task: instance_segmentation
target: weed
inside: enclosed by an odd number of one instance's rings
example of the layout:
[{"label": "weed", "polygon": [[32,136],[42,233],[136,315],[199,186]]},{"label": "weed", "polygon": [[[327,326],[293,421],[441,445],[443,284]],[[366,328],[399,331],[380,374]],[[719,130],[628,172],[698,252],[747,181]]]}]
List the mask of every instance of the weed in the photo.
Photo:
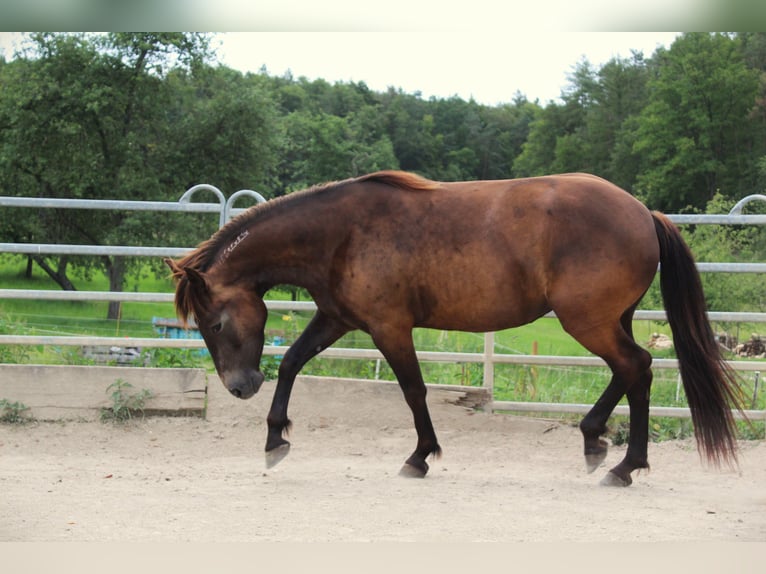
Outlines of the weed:
[{"label": "weed", "polygon": [[111,394],[112,404],[110,407],[101,409],[101,418],[102,422],[110,421],[113,422],[125,422],[132,419],[135,414],[140,413],[143,417],[145,401],[153,396],[151,391],[147,389],[143,389],[137,393],[130,393],[130,389],[133,388],[131,384],[121,379],[117,379],[116,381],[107,387],[106,392]]},{"label": "weed", "polygon": [[206,365],[208,357],[205,353],[197,349],[159,348],[153,348],[142,352],[143,364],[154,367],[161,368],[192,368],[203,367]]},{"label": "weed", "polygon": [[14,402],[11,402],[6,399],[0,399],[0,422],[5,423],[18,424],[22,424],[31,420],[31,419],[22,413],[29,410],[29,407],[18,401]]},{"label": "weed", "polygon": [[274,356],[263,356],[260,363],[260,369],[264,376],[265,380],[270,381],[277,379],[278,375],[279,366],[281,362],[281,358]]},{"label": "weed", "polygon": [[[21,363],[27,361],[29,356],[29,348],[26,346],[21,346],[9,345],[11,346],[0,345],[0,363]],[[24,327],[23,323],[12,317],[8,314],[4,312],[0,312],[0,333],[4,334],[15,335],[24,334]]]},{"label": "weed", "polygon": [[629,423],[627,419],[620,417],[615,417],[615,420],[611,421],[612,424],[609,425],[607,434],[613,445],[620,445],[627,444],[629,437]]}]

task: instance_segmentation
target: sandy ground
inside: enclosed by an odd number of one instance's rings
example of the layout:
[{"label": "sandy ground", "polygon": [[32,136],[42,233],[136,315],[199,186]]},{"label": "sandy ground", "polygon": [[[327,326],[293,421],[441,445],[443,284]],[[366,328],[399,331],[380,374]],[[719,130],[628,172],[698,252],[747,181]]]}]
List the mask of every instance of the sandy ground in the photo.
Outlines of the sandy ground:
[{"label": "sandy ground", "polygon": [[[424,480],[399,478],[397,471],[416,443],[409,412],[396,385],[350,382],[298,380],[291,405],[293,452],[278,466],[268,471],[264,465],[265,417],[274,387],[270,383],[250,402],[233,399],[214,378],[211,382],[208,419],[154,417],[124,425],[83,422],[32,423],[22,426],[0,425],[0,541],[372,541],[497,542],[636,541],[766,541],[766,442],[743,442],[740,471],[721,471],[704,467],[691,441],[650,444],[651,472],[634,476],[634,484],[625,490],[598,486],[607,466],[588,476],[584,470],[579,432],[575,428],[549,421],[475,412],[446,401],[454,394],[433,390],[428,399],[444,456],[431,463],[431,472]],[[618,463],[624,450],[613,446],[606,465]]]}]

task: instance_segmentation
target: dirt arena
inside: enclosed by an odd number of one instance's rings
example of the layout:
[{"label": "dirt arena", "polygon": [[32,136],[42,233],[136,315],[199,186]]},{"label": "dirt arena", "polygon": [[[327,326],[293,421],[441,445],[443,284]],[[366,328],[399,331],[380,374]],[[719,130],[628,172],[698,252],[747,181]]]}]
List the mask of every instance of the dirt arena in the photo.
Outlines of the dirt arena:
[{"label": "dirt arena", "polygon": [[[424,480],[399,478],[398,470],[416,442],[409,412],[396,385],[299,379],[290,408],[292,452],[277,468],[264,468],[265,415],[275,386],[268,382],[255,398],[243,402],[232,397],[211,377],[207,420],[188,418],[149,418],[122,426],[97,422],[55,422],[0,426],[0,541],[318,541],[549,542],[766,541],[766,441],[743,443],[739,471],[721,471],[703,467],[692,441],[650,444],[651,472],[640,473],[628,489],[605,488],[598,484],[608,467],[585,474],[578,429],[549,421],[474,412],[451,402],[454,393],[436,390],[428,393],[432,416],[444,453]],[[615,464],[625,451],[613,446],[606,464]]]}]

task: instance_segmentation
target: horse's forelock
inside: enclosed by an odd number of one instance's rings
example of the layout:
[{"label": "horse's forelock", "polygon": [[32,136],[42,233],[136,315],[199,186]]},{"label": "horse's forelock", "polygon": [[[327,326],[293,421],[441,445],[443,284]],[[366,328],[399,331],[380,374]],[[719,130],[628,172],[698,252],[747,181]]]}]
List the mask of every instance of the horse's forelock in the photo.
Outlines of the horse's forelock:
[{"label": "horse's forelock", "polygon": [[175,304],[176,312],[184,327],[189,327],[189,318],[193,316],[196,322],[196,313],[194,307],[190,282],[186,276],[182,275],[177,281],[175,297]]},{"label": "horse's forelock", "polygon": [[211,241],[206,241],[193,251],[179,260],[169,264],[172,272],[172,279],[176,282],[175,305],[177,315],[186,328],[189,324],[190,317],[197,321],[198,317],[204,310],[204,302],[196,297],[187,273],[187,269],[203,270],[209,266],[211,257],[210,251]]}]

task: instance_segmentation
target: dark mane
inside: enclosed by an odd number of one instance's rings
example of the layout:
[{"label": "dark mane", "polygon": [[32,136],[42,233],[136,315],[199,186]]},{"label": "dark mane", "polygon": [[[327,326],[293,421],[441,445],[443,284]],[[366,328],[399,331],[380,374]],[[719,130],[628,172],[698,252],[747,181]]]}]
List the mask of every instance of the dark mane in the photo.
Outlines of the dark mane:
[{"label": "dark mane", "polygon": [[242,230],[257,222],[260,218],[278,209],[297,202],[301,202],[313,196],[355,183],[376,182],[414,191],[421,190],[433,190],[438,184],[415,174],[398,171],[381,171],[354,178],[317,185],[301,191],[294,192],[251,207],[230,221],[207,240],[200,243],[194,251],[177,261],[179,267],[184,268],[188,267],[203,272],[207,271],[216,260],[216,256],[224,246],[229,244]]},{"label": "dark mane", "polygon": [[261,218],[283,207],[307,200],[313,196],[356,183],[374,182],[414,191],[427,191],[438,187],[437,183],[412,173],[391,170],[376,172],[358,177],[316,185],[305,190],[294,192],[252,207],[231,220],[208,239],[200,243],[195,250],[174,263],[172,277],[177,282],[175,304],[178,316],[185,321],[192,315],[196,315],[185,269],[191,269],[201,272],[206,272],[215,264],[221,251],[235,239],[243,230],[257,222]]}]

